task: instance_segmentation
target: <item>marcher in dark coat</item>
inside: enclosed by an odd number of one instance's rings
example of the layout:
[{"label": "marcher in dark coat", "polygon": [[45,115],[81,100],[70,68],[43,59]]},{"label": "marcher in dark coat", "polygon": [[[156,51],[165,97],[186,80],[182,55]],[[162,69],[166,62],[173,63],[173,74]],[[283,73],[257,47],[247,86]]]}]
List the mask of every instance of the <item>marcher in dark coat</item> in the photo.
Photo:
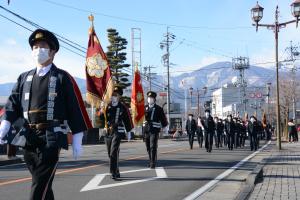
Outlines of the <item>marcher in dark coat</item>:
[{"label": "marcher in dark coat", "polygon": [[215,117],[214,120],[216,126],[215,135],[215,145],[217,148],[222,147],[222,135],[224,131],[224,126],[221,120],[220,121],[218,117]]},{"label": "marcher in dark coat", "polygon": [[11,126],[17,119],[21,118],[25,121],[21,130],[20,137],[17,143],[14,138],[12,142],[24,148],[24,160],[32,176],[30,199],[35,200],[42,199],[53,200],[54,196],[52,188],[52,184],[57,166],[61,148],[68,149],[66,122],[72,132],[73,136],[72,147],[75,160],[80,156],[82,142],[83,132],[92,127],[90,120],[88,116],[78,87],[72,76],[65,71],[56,67],[53,63],[54,57],[59,49],[59,43],[56,37],[52,32],[42,29],[38,29],[29,36],[29,41],[32,51],[32,55],[35,62],[36,68],[21,74],[18,79],[6,104],[4,118],[0,127],[0,145],[3,138],[6,134]]},{"label": "marcher in dark coat", "polygon": [[149,157],[149,167],[153,169],[156,167],[158,142],[159,133],[162,128],[165,133],[167,130],[168,122],[165,115],[163,108],[156,104],[156,98],[157,94],[153,91],[149,91],[148,93],[147,91],[147,100],[148,104],[145,107],[145,120],[143,124],[143,133],[147,150]]},{"label": "marcher in dark coat", "polygon": [[259,131],[259,126],[257,122],[256,117],[252,116],[251,115],[250,120],[248,123],[248,132],[249,136],[250,144],[251,151],[255,150],[256,151],[258,147],[258,140],[257,136]]},{"label": "marcher in dark coat", "polygon": [[188,116],[188,120],[186,122],[186,128],[185,126],[186,130],[187,134],[188,134],[189,140],[190,149],[193,149],[193,144],[195,133],[197,129],[197,127],[195,119],[193,119],[193,114],[189,114]]},{"label": "marcher in dark coat", "polygon": [[208,110],[205,110],[205,115],[204,122],[203,127],[204,125],[205,139],[205,147],[208,153],[212,151],[213,139],[214,134],[215,130],[215,124],[213,118],[210,114],[210,110],[206,109]]},{"label": "marcher in dark coat", "polygon": [[228,115],[227,118],[227,120],[225,124],[225,129],[227,137],[228,148],[229,150],[233,150],[234,141],[235,133],[236,129],[234,121],[233,123],[232,115]]}]

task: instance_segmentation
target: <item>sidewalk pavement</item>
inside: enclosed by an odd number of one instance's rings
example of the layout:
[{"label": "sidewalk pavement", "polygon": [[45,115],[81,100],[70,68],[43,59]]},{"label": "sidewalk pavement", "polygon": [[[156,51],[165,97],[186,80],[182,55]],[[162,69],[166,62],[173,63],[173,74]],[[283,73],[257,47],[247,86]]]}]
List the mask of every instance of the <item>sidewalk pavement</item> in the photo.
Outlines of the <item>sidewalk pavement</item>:
[{"label": "sidewalk pavement", "polygon": [[[247,198],[251,192],[254,186],[255,181],[257,180],[262,173],[262,168],[260,165],[264,158],[269,157],[272,151],[275,147],[275,142],[273,141],[262,150],[258,152],[255,152],[253,157],[239,166],[232,172],[224,178],[212,180],[213,181],[218,182],[208,189],[196,198],[191,199],[204,200],[208,200],[206,199],[213,200],[242,200]],[[263,146],[263,140],[260,146]]]},{"label": "sidewalk pavement", "polygon": [[263,168],[263,182],[256,184],[254,189],[249,198],[251,200],[271,199],[276,200],[283,200],[294,199],[292,200],[300,199],[300,142],[296,143],[282,143],[282,151],[277,150],[277,148],[273,148],[270,157],[266,158],[264,167]]}]

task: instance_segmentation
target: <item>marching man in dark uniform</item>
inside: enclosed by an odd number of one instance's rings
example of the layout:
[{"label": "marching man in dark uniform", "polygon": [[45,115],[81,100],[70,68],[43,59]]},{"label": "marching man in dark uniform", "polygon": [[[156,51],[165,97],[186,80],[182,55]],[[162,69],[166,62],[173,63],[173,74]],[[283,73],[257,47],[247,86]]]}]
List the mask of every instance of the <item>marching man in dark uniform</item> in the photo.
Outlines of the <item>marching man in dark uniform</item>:
[{"label": "marching man in dark uniform", "polygon": [[225,131],[227,136],[228,144],[228,148],[229,150],[233,150],[234,141],[236,128],[235,127],[235,123],[233,122],[232,115],[228,115],[227,118],[226,122],[225,123]]},{"label": "marching man in dark uniform", "polygon": [[107,148],[108,154],[110,161],[110,171],[112,179],[116,179],[120,178],[119,165],[119,155],[121,138],[122,139],[126,138],[126,133],[130,132],[133,128],[132,118],[128,109],[120,100],[120,99],[123,94],[122,88],[116,86],[113,92],[110,103],[105,110],[104,118],[106,118],[107,128],[107,133],[105,137],[105,141]]},{"label": "marching man in dark uniform", "polygon": [[188,116],[188,120],[186,122],[186,129],[189,139],[190,149],[193,149],[193,144],[195,133],[197,129],[197,127],[195,119],[193,119],[193,114],[189,114]]},{"label": "marching man in dark uniform", "polygon": [[210,110],[208,109],[206,109],[205,112],[204,125],[203,123],[204,128],[205,138],[205,147],[207,151],[207,152],[211,152],[212,150],[213,141],[213,137],[215,132],[215,123],[212,116],[210,114]]},{"label": "marching man in dark uniform", "polygon": [[258,147],[258,139],[257,137],[259,129],[259,124],[258,126],[257,120],[255,116],[251,116],[250,119],[250,121],[248,123],[248,132],[249,136],[250,144],[251,151],[255,150],[256,151]]},{"label": "marching man in dark uniform", "polygon": [[155,92],[149,91],[147,94],[147,99],[148,105],[146,105],[145,110],[145,121],[143,124],[143,133],[145,140],[147,150],[149,157],[149,164],[150,168],[154,169],[156,167],[157,155],[157,150],[159,133],[162,127],[163,128],[165,132],[166,131],[168,123],[166,117],[162,108],[156,104],[156,98],[157,94]]},{"label": "marching man in dark uniform", "polygon": [[54,56],[59,51],[59,43],[54,34],[46,30],[38,29],[33,32],[29,38],[29,43],[32,49],[32,55],[36,64],[36,68],[20,75],[5,106],[5,113],[3,121],[0,128],[0,144],[10,127],[18,118],[22,118],[25,122],[21,130],[16,137],[15,144],[24,147],[24,160],[32,176],[32,183],[31,187],[30,200],[54,200],[54,195],[52,189],[52,184],[57,166],[59,157],[60,148],[68,149],[65,120],[73,133],[73,155],[75,159],[80,157],[83,132],[92,127],[84,106],[80,92],[72,76],[65,71],[56,67],[53,63]]}]

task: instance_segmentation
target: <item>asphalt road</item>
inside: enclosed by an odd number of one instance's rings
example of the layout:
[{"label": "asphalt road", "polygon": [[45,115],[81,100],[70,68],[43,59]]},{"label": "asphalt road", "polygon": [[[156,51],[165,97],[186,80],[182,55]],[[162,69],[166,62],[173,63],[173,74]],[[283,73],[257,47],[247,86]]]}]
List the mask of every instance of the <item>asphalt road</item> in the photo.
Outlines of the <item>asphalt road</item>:
[{"label": "asphalt road", "polygon": [[[173,141],[166,139],[159,140],[158,163],[157,169],[147,169],[148,159],[144,143],[141,141],[134,141],[121,143],[120,162],[121,179],[116,181],[111,180],[108,174],[109,170],[107,153],[105,145],[84,146],[84,156],[79,160],[73,161],[71,151],[62,151],[59,166],[54,181],[53,188],[56,199],[89,200],[116,200],[120,199],[125,200],[181,200],[196,190],[200,188],[223,172],[237,163],[251,153],[248,146],[243,149],[235,149],[231,152],[225,148],[213,149],[212,153],[207,153],[204,149],[200,149],[197,144],[194,144],[194,149],[190,151],[188,141]],[[31,180],[29,172],[24,164],[8,165],[0,167],[0,200],[6,200],[17,199],[19,200],[28,199],[30,190]]]}]

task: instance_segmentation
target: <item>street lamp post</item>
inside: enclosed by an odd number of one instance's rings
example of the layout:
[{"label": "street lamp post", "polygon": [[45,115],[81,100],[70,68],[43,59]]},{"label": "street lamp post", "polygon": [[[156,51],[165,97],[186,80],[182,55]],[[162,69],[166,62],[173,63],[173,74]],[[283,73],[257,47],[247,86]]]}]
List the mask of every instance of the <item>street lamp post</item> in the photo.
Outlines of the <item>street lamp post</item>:
[{"label": "street lamp post", "polygon": [[267,85],[267,117],[269,120],[270,123],[270,96],[271,82],[268,82]]},{"label": "street lamp post", "polygon": [[190,113],[192,110],[192,100],[193,88],[191,87],[189,88],[190,96]]},{"label": "street lamp post", "polygon": [[278,51],[278,34],[280,29],[286,27],[286,25],[296,22],[296,27],[298,27],[298,23],[300,15],[300,0],[296,0],[291,4],[292,14],[295,18],[295,20],[287,21],[289,22],[279,23],[278,18],[279,14],[279,10],[278,6],[276,7],[275,16],[275,20],[274,24],[259,24],[259,22],[263,17],[263,12],[264,8],[260,6],[257,1],[257,5],[251,9],[251,13],[253,21],[255,22],[254,26],[256,26],[256,31],[258,31],[258,27],[266,27],[270,29],[274,30],[275,36],[275,49],[276,69],[276,105],[277,131],[277,145],[280,151],[281,147],[281,143],[280,122],[280,114],[279,93],[279,72]]}]

